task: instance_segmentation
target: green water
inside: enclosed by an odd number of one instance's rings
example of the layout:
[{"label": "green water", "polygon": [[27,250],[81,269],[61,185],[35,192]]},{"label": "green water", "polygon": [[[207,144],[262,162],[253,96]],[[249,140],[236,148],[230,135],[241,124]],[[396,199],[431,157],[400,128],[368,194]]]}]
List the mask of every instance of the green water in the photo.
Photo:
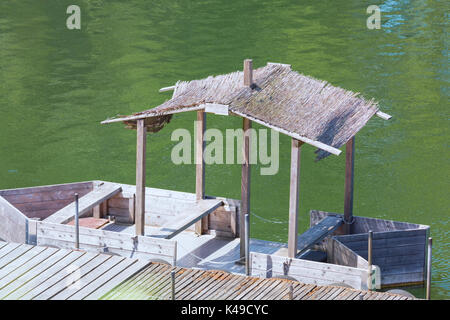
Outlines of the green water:
[{"label": "green water", "polygon": [[[135,184],[135,132],[124,129],[122,124],[100,125],[100,121],[118,114],[128,114],[156,106],[170,98],[170,93],[158,94],[158,88],[172,85],[178,80],[188,80],[242,69],[242,59],[253,58],[254,66],[259,67],[270,61],[292,64],[293,69],[377,99],[383,111],[393,115],[392,121],[372,119],[356,138],[354,211],[356,215],[397,220],[430,225],[434,241],[432,298],[449,299],[449,192],[448,34],[448,1],[369,1],[353,0],[267,1],[263,0],[147,1],[2,0],[0,4],[0,189],[99,179]],[[252,172],[251,210],[260,216],[281,223],[271,223],[252,217],[252,237],[285,242],[287,238],[290,139],[280,134],[280,171],[274,176],[259,176],[259,165]],[[314,147],[306,146],[302,149],[300,231],[307,229],[309,209],[343,212],[345,156],[332,156],[314,163]],[[178,115],[161,131],[148,137],[148,185],[155,187],[194,192],[195,170],[193,165],[176,166],[170,162],[171,148],[176,144],[169,139],[175,128],[193,128],[194,112]],[[206,168],[206,190],[208,194],[240,198],[240,165],[213,165]],[[208,127],[224,129],[241,127],[241,120],[236,117],[208,116]],[[368,30],[366,8],[371,4],[381,5],[382,25],[381,30]],[[72,3],[81,7],[81,30],[68,30],[66,9]],[[410,290],[418,296],[423,296],[423,288]]]}]

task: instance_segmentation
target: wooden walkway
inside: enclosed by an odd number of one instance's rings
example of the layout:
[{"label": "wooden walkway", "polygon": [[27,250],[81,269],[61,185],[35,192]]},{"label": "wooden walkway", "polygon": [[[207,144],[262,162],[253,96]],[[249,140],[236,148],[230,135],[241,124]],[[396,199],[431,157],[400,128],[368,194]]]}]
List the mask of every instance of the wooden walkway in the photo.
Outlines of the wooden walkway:
[{"label": "wooden walkway", "polygon": [[361,299],[366,300],[412,300],[407,297],[389,293],[364,291],[335,286],[321,286],[309,284],[305,284],[295,281],[274,278],[266,279],[239,275],[217,270],[203,270],[182,268],[178,267],[174,268],[163,264],[153,263],[100,298],[106,300],[166,300],[171,299],[171,271],[175,271],[175,300],[285,300],[289,299],[291,284],[293,289],[293,300],[357,300]]},{"label": "wooden walkway", "polygon": [[54,299],[58,300],[69,299],[79,300],[84,299],[97,299],[131,276],[150,264],[150,262],[105,254],[100,254],[73,250],[13,243],[0,242],[0,299],[12,300],[10,299],[33,300]]}]

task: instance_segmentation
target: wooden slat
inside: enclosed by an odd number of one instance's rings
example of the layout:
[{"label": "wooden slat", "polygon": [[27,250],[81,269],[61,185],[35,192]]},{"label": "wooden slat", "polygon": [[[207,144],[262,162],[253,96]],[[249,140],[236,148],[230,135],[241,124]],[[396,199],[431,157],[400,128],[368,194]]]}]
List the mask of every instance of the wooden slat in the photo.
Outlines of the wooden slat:
[{"label": "wooden slat", "polygon": [[[1,270],[0,275],[5,275],[1,277],[0,284],[0,298],[6,295],[13,290],[14,285],[10,286],[8,285],[15,283],[24,282],[21,278],[29,272],[33,271],[34,268],[42,263],[57,252],[60,250],[53,248],[42,248],[42,251],[37,251],[35,255],[29,260],[22,264],[21,265],[15,262],[14,264],[16,268],[12,270],[7,271],[6,268]],[[27,252],[30,253],[31,250]]]},{"label": "wooden slat", "polygon": [[84,298],[84,300],[97,300],[117,286],[117,284],[125,281],[144,268],[151,263],[148,261],[139,260],[133,264],[118,275],[114,277],[114,281],[110,281],[105,284],[101,287],[97,289]]},{"label": "wooden slat", "polygon": [[[79,216],[80,218],[86,215],[91,210],[96,206],[108,199],[121,192],[121,188],[119,185],[109,184],[105,184],[95,189],[79,199]],[[51,223],[58,223],[63,224],[68,222],[75,218],[75,203],[73,202],[68,205],[60,210],[56,212],[43,221]]]},{"label": "wooden slat", "polygon": [[33,248],[32,246],[26,245],[20,245],[20,246],[9,252],[2,257],[0,259],[0,270],[4,268],[10,263],[21,256],[22,255]]},{"label": "wooden slat", "polygon": [[129,267],[138,261],[134,259],[126,259],[124,258],[118,263],[114,266],[106,271],[98,277],[93,281],[85,286],[66,299],[71,300],[81,300],[88,296],[92,293],[108,283],[108,282],[115,283],[115,277],[125,271]]},{"label": "wooden slat", "polygon": [[99,255],[90,253],[84,253],[68,264],[66,260],[63,260],[58,263],[57,267],[48,269],[45,276],[37,284],[33,282],[36,286],[24,294],[19,298],[22,300],[31,300],[38,295],[44,292],[60,281],[64,279],[69,275],[70,271],[77,267],[81,267]]},{"label": "wooden slat", "polygon": [[[41,254],[27,264],[16,270],[17,273],[24,272],[19,276],[15,280],[4,287],[0,291],[0,299],[3,299],[10,295],[13,295],[13,299],[20,297],[18,290],[26,288],[27,286],[29,287],[30,282],[44,272],[49,268],[57,263],[62,259],[69,255],[72,252],[68,250],[60,250],[52,248],[48,248],[44,253],[46,254]],[[52,253],[53,250],[55,250],[53,254]]]},{"label": "wooden slat", "polygon": [[[25,250],[27,251],[21,253],[20,256],[17,257],[13,259],[10,258],[10,262],[7,264],[3,264],[1,268],[0,269],[0,288],[2,281],[3,277],[11,273],[18,268],[25,264],[30,260],[32,259],[46,249],[45,247],[39,247],[27,246]],[[17,249],[14,251],[22,251]],[[12,256],[11,254],[7,256]]]},{"label": "wooden slat", "polygon": [[[95,229],[79,227],[79,238],[80,248],[88,251],[103,252],[108,251],[132,258],[137,258],[141,257],[146,259],[159,258],[166,260],[171,264],[175,262],[176,256],[176,241],[142,236],[135,237],[131,234]],[[53,245],[65,248],[72,249],[74,242],[74,227],[66,225],[39,222],[37,230],[38,235],[37,238],[38,245]]]},{"label": "wooden slat", "polygon": [[[113,256],[100,262],[100,264],[89,271],[79,279],[74,282],[68,287],[51,297],[52,300],[65,300],[85,287],[89,285],[102,275],[109,270],[113,268],[121,262],[125,260],[126,258],[115,256]],[[81,272],[85,271],[80,269],[80,273]],[[107,258],[106,256],[102,258]],[[86,266],[83,267],[86,268]]]},{"label": "wooden slat", "polygon": [[[77,266],[76,270],[75,267],[73,272],[68,272],[68,275],[39,294],[32,299],[35,300],[44,300],[53,299],[56,295],[64,290],[66,290],[79,282],[78,275],[82,279],[94,269],[98,267],[103,263],[107,261],[112,258],[112,256],[104,255],[98,255],[85,264],[81,266]],[[72,274],[74,279],[71,281]]]},{"label": "wooden slat", "polygon": [[[84,252],[64,250],[60,250],[60,251],[47,261],[34,270],[27,273],[26,277],[23,277],[22,281],[20,281],[19,285],[14,291],[10,293],[4,298],[8,300],[16,300],[21,298],[27,293],[31,291],[62,270],[68,265],[74,261],[78,259],[85,254]],[[59,252],[68,253],[61,258]],[[24,297],[29,299],[29,297]]]},{"label": "wooden slat", "polygon": [[192,208],[192,213],[185,217],[180,221],[179,218],[173,219],[175,220],[171,225],[170,223],[162,228],[156,232],[151,234],[150,236],[163,238],[170,239],[174,237],[186,229],[193,224],[209,214],[222,205],[222,200],[214,199],[205,199],[203,200],[199,200],[196,206]]},{"label": "wooden slat", "polygon": [[3,246],[0,250],[0,259],[2,258],[13,250],[21,245],[20,243],[7,243],[7,245]]}]

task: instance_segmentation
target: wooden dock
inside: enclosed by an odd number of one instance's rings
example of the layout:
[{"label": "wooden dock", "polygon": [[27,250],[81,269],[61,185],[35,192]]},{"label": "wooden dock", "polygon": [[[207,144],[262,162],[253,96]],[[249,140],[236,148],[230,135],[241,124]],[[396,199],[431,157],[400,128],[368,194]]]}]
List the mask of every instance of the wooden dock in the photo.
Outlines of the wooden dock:
[{"label": "wooden dock", "polygon": [[100,298],[106,300],[172,300],[171,281],[171,271],[175,271],[175,300],[306,300],[412,300],[412,298],[400,295],[383,292],[357,290],[338,286],[322,286],[302,283],[295,281],[275,278],[265,279],[234,274],[219,270],[204,270],[175,267],[157,263],[153,263]]},{"label": "wooden dock", "polygon": [[165,264],[110,255],[106,254],[13,243],[0,242],[0,300],[95,300],[100,299],[109,300],[124,299],[139,300],[166,300],[172,298],[171,272],[175,270],[175,299],[180,300],[282,300],[290,299],[299,300],[391,300],[410,300],[411,298],[389,293],[365,291],[336,286],[322,286],[301,283],[296,281],[274,278],[266,279],[254,277],[248,277],[219,270],[204,270],[175,267]]}]

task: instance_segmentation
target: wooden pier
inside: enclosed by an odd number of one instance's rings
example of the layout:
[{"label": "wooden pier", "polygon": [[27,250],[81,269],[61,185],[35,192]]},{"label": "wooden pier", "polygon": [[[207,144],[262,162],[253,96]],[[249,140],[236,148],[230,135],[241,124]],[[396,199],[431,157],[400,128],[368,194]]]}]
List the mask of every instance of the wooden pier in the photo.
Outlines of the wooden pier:
[{"label": "wooden pier", "polygon": [[321,286],[306,284],[295,281],[274,278],[266,279],[247,277],[218,270],[204,270],[175,267],[165,264],[151,262],[147,260],[126,258],[112,255],[82,251],[13,243],[0,242],[0,300],[95,300],[100,299],[113,300],[118,299],[149,300],[172,299],[171,271],[175,271],[175,300],[194,300],[198,299],[219,300],[281,300],[285,299],[302,300],[381,300],[408,300],[408,297],[387,293],[370,292],[335,286]]}]

